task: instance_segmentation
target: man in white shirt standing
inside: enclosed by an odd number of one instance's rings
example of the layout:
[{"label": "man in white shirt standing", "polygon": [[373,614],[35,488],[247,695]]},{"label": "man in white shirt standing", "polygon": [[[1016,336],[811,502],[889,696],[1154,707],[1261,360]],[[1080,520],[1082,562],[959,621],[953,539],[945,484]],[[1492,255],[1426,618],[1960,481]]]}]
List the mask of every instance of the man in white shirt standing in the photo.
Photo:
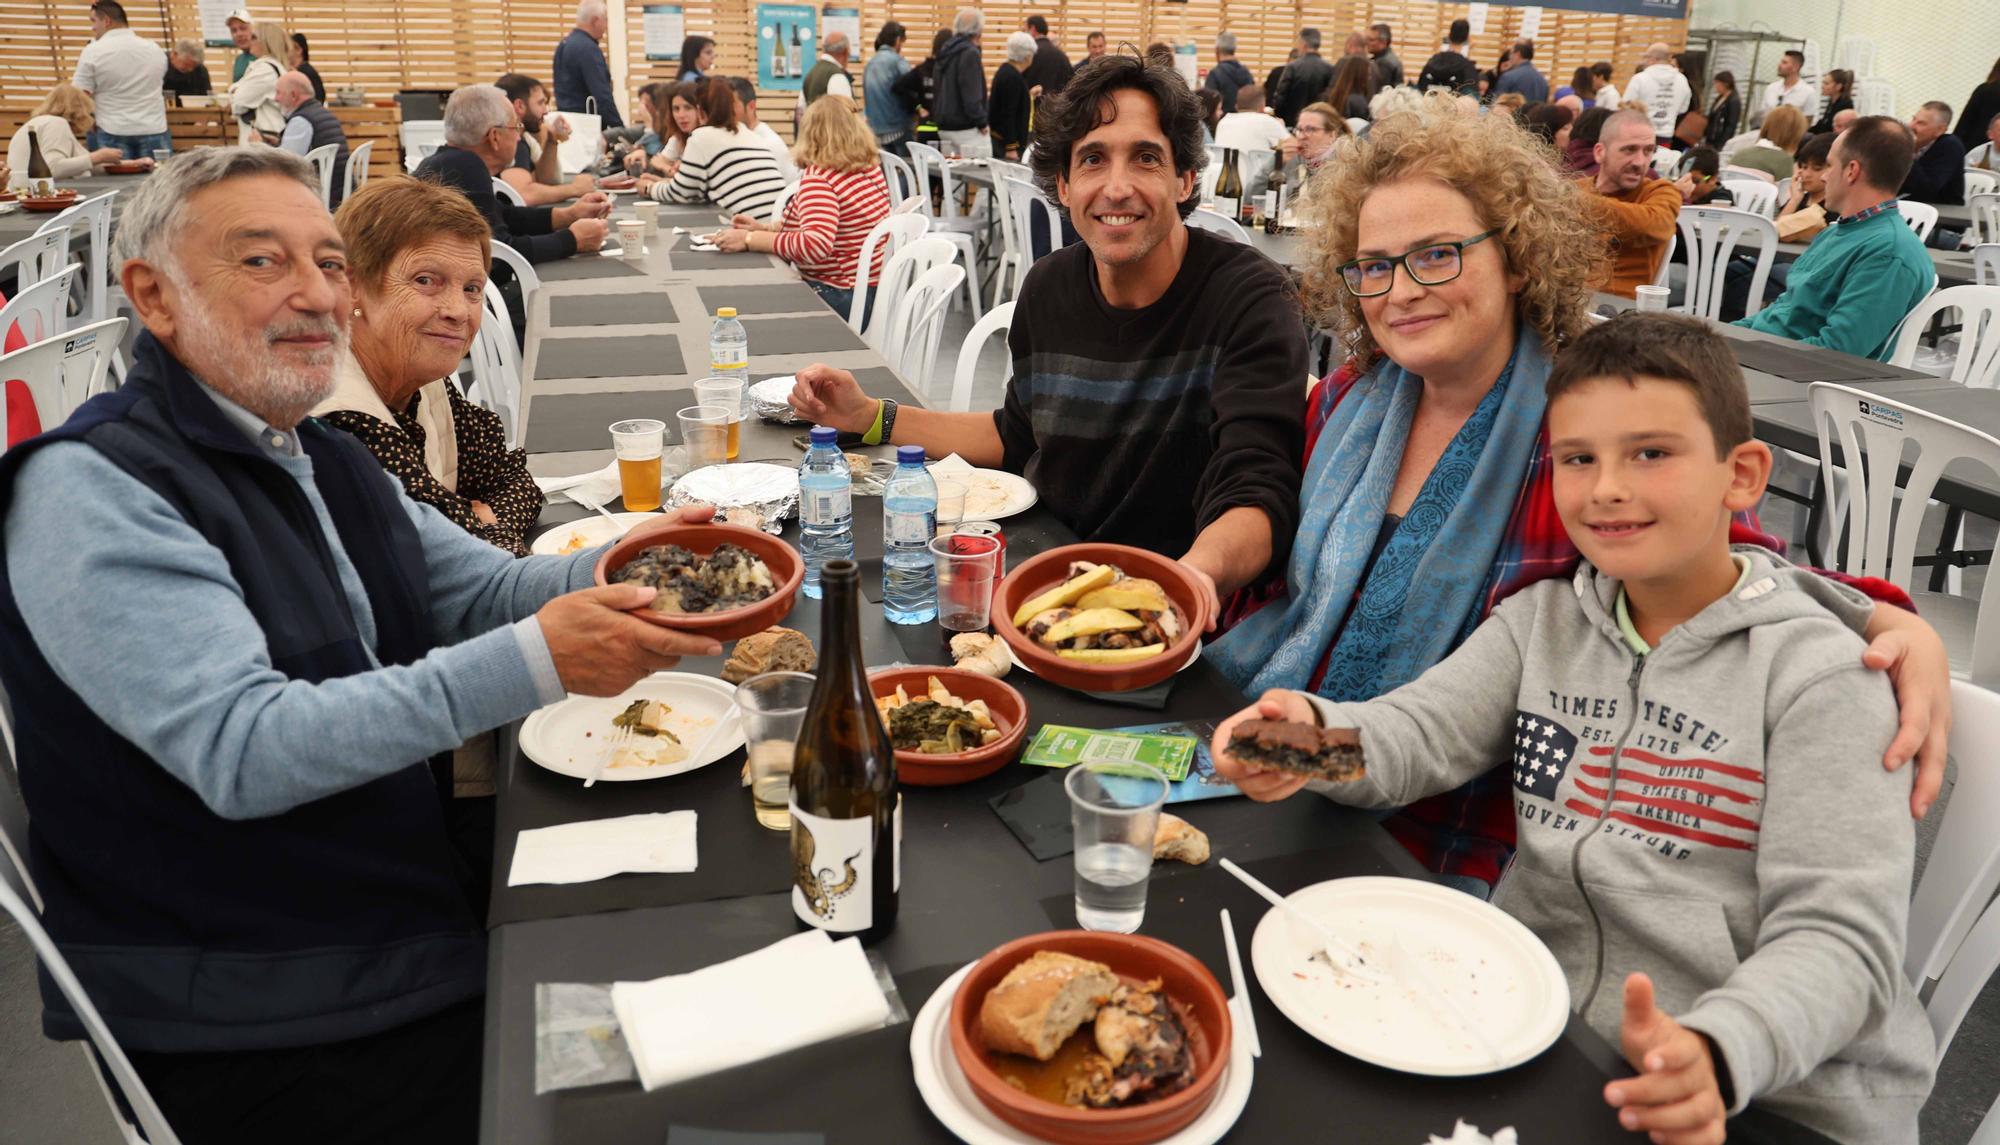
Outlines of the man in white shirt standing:
[{"label": "man in white shirt standing", "polygon": [[155,150],[172,150],[161,82],[167,65],[166,53],[159,46],[139,38],[129,27],[124,7],[115,0],[96,0],[89,9],[93,40],[81,51],[72,83],[95,98],[95,127],[87,146],[117,148],[126,159],[149,158]]},{"label": "man in white shirt standing", "polygon": [[1756,123],[1761,126],[1763,117],[1780,105],[1787,104],[1799,110],[1809,123],[1817,119],[1818,99],[1813,85],[1803,82],[1800,77],[1804,61],[1804,53],[1795,49],[1786,51],[1777,64],[1779,78],[1766,87],[1757,110]]},{"label": "man in white shirt standing", "polygon": [[1691,89],[1685,76],[1672,62],[1672,50],[1664,42],[1649,45],[1643,57],[1643,68],[1632,80],[1625,93],[1625,101],[1643,103],[1654,130],[1657,146],[1674,147],[1674,126],[1691,104]]}]

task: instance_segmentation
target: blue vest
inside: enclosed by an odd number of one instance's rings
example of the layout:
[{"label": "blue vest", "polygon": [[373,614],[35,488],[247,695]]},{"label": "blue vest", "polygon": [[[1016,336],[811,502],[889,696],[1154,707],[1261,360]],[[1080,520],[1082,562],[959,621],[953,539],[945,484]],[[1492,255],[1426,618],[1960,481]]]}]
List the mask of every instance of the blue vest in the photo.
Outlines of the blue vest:
[{"label": "blue vest", "polygon": [[[11,590],[0,538],[0,677],[15,711],[21,789],[31,815],[27,863],[46,900],[46,926],[121,1044],[132,1050],[174,1052],[240,1051],[322,1044],[372,1034],[419,1019],[484,991],[484,934],[454,868],[434,775],[424,760],[366,784],[263,819],[229,820],[214,814],[186,785],[105,724],[57,677],[29,635]],[[85,442],[155,492],[223,553],[265,638],[275,670],[292,679],[317,682],[371,670],[325,536],[308,498],[291,474],[262,453],[150,334],[140,335],[126,385],[86,403],[63,425],[0,455],[0,506],[9,505],[22,460],[50,441]],[[378,631],[374,653],[384,665],[413,663],[433,647],[427,575],[419,536],[379,464],[354,438],[309,420],[297,432],[342,544],[363,581]],[[84,1037],[80,1022],[44,974],[44,1030],[53,1039]]]}]

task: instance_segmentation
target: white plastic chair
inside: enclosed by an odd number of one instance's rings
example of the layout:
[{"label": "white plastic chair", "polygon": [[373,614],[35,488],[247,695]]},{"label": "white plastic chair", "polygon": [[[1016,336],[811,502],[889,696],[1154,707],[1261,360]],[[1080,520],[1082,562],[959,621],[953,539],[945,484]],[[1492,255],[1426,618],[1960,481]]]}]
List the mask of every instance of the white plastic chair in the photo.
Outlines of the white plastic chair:
[{"label": "white plastic chair", "polygon": [[[1919,612],[1938,630],[1950,654],[1954,676],[1988,688],[2000,681],[2000,626],[1984,623],[1999,595],[1991,591],[1991,579],[1979,600],[1924,591],[1913,588],[1914,557],[1926,504],[1946,466],[1965,458],[2000,475],[2000,439],[1934,414],[1849,387],[1821,382],[1809,385],[1808,396],[1817,432],[1823,488],[1830,492],[1845,488],[1848,543],[1840,568],[1850,575],[1884,577],[1911,594]],[[1890,526],[1892,505],[1900,492],[1905,507]],[[1909,465],[1909,476],[1899,490],[1895,478],[1900,465]],[[1843,464],[1836,468],[1832,446],[1836,432]],[[1905,445],[1915,443],[1915,459],[1905,458]]]},{"label": "white plastic chair", "polygon": [[936,171],[941,193],[937,209],[926,212],[931,220],[931,234],[949,239],[959,250],[968,273],[964,283],[971,312],[975,318],[984,312],[979,292],[977,235],[988,227],[988,217],[976,208],[970,212],[962,211],[958,198],[958,185],[951,165],[937,149],[925,144],[912,142],[907,145],[921,198],[928,205],[931,174]]},{"label": "white plastic chair", "polygon": [[44,226],[33,235],[15,242],[0,250],[0,278],[5,278],[11,270],[18,291],[57,273],[69,262],[69,236],[67,228],[55,228],[52,223]]},{"label": "white plastic chair", "polygon": [[927,390],[942,335],[945,312],[966,274],[964,268],[953,263],[934,267],[923,274],[901,298],[892,319],[891,345],[899,351],[887,355],[904,381],[921,390]]},{"label": "white plastic chair", "polygon": [[1212,210],[1197,208],[1186,216],[1185,221],[1188,226],[1198,228],[1221,236],[1237,243],[1248,244],[1249,236],[1239,223]]},{"label": "white plastic chair", "polygon": [[1936,206],[1924,203],[1919,203],[1904,199],[1899,199],[1896,204],[1904,219],[1920,240],[1927,242],[1939,219],[1939,213]]},{"label": "white plastic chair", "polygon": [[1772,215],[1775,219],[1775,211],[1790,200],[1793,183],[1792,176],[1775,182],[1775,204]]},{"label": "white plastic chair", "polygon": [[372,158],[373,140],[361,144],[350,151],[349,160],[342,179],[342,202],[367,183],[369,176],[369,164]]},{"label": "white plastic chair", "polygon": [[1681,151],[1664,148],[1658,148],[1655,153],[1652,163],[1654,171],[1662,177],[1670,177],[1671,173],[1682,157]]},{"label": "white plastic chair", "polygon": [[414,172],[423,160],[444,145],[444,131],[442,120],[427,121],[403,121],[399,127],[399,137],[403,153],[403,161],[406,171]]},{"label": "white plastic chair", "polygon": [[21,290],[0,309],[0,340],[18,324],[20,332],[29,345],[55,337],[68,328],[68,302],[72,282],[82,269],[78,264],[71,263],[55,275],[44,278]]},{"label": "white plastic chair", "polygon": [[790,201],[796,192],[798,185],[797,181],[786,184],[778,193],[773,200],[769,217],[772,224],[779,224],[783,221],[786,209]]},{"label": "white plastic chair", "polygon": [[1989,389],[2000,385],[2000,286],[1962,285],[1935,291],[1918,303],[1903,321],[1888,362],[1894,366],[1912,367],[1922,334],[1940,313],[1956,310],[1960,315],[1958,349],[1950,376],[1952,383]]},{"label": "white plastic chair", "polygon": [[1670,287],[1670,270],[1674,253],[1677,248],[1678,233],[1670,236],[1652,285],[1663,287]]},{"label": "white plastic chair", "polygon": [[474,384],[468,388],[467,398],[493,411],[501,418],[509,447],[518,446],[523,369],[519,349],[515,344],[509,312],[501,290],[489,280],[485,285],[482,322],[473,340],[470,354]]},{"label": "white plastic chair", "polygon": [[2000,885],[2000,833],[1992,829],[2000,814],[2000,695],[1964,681],[1954,681],[1951,690],[1953,721],[1949,749],[1957,764],[1957,777],[1908,915],[1905,970],[1920,993],[1933,983],[1938,984],[1925,1006],[1942,1057],[1976,995],[2000,965],[2000,909],[1987,909]]},{"label": "white plastic chair", "polygon": [[306,160],[313,165],[317,176],[322,203],[330,210],[332,206],[333,174],[336,165],[338,144],[327,144],[309,150],[305,156]]},{"label": "white plastic chair", "polygon": [[[852,302],[848,322],[852,330],[866,338],[864,315],[868,313],[867,304],[870,288],[868,280],[878,247],[887,244],[883,252],[885,277],[889,262],[904,245],[926,235],[930,223],[926,216],[914,213],[892,214],[877,223],[868,234],[857,257]],[[883,314],[882,308],[878,307],[876,313]]]},{"label": "white plastic chair", "polygon": [[950,241],[939,236],[927,234],[909,241],[888,260],[878,282],[874,307],[875,320],[869,323],[864,337],[869,346],[893,363],[900,354],[902,343],[895,340],[895,323],[905,295],[924,274],[955,259],[958,250]]},{"label": "white plastic chair", "polygon": [[1979,244],[2000,243],[2000,191],[1972,193],[1969,183],[1967,203],[1971,221],[1971,230],[1976,237],[1975,242]]},{"label": "white plastic chair", "polygon": [[892,203],[898,207],[911,199],[927,198],[927,189],[920,184],[916,174],[909,163],[891,152],[883,151],[879,156]]},{"label": "white plastic chair", "polygon": [[1745,314],[1753,314],[1761,309],[1765,287],[1777,252],[1778,236],[1775,224],[1763,215],[1746,210],[1717,207],[1682,206],[1678,218],[1678,234],[1686,240],[1688,276],[1682,311],[1696,317],[1719,318],[1722,309],[1726,269],[1739,246],[1755,244],[1756,260]]},{"label": "white plastic chair", "polygon": [[2000,285],[2000,241],[1982,243],[1973,250],[1974,282],[1980,285]]},{"label": "white plastic chair", "polygon": [[920,199],[912,196],[893,206],[890,213],[897,216],[906,215],[916,215],[925,218],[928,223],[928,216],[922,209],[924,205]]},{"label": "white plastic chair", "polygon": [[[1735,208],[1770,219],[1774,218],[1780,201],[1780,190],[1778,185],[1746,179],[1726,178],[1722,180],[1723,187],[1731,192]],[[1785,189],[1789,190],[1789,179]]]},{"label": "white plastic chair", "polygon": [[[85,322],[97,322],[113,317],[118,309],[113,298],[123,297],[110,268],[111,232],[114,198],[118,192],[114,190],[80,202],[61,212],[37,229],[37,234],[58,234],[66,248],[76,227],[88,227],[88,244],[83,266],[84,306],[80,319]],[[111,358],[111,368],[121,383],[127,371],[121,346]],[[48,271],[60,269],[65,257]]]},{"label": "white plastic chair", "polygon": [[1001,336],[1003,344],[1002,382],[1011,377],[1011,355],[1007,353],[1005,344],[1016,302],[1009,301],[995,305],[968,333],[959,351],[954,370],[948,409],[954,412],[967,412],[970,407],[973,386],[979,357],[988,339],[996,334]]},{"label": "white plastic chair", "polygon": [[492,183],[494,194],[503,202],[516,206],[523,207],[527,205],[525,198],[520,191],[504,180],[499,178],[493,178]]},{"label": "white plastic chair", "polygon": [[2000,174],[1985,169],[1968,167],[1964,171],[1964,194],[1969,197],[1978,194],[2000,192]]},{"label": "white plastic chair", "polygon": [[[128,320],[118,317],[80,327],[59,336],[46,338],[0,357],[0,383],[17,379],[25,384],[43,429],[58,426],[87,399],[112,388],[108,380],[113,356],[121,344]],[[9,429],[4,403],[0,403],[0,451],[4,451]]]},{"label": "white plastic chair", "polygon": [[1014,215],[1015,231],[1020,236],[1022,257],[1012,295],[1018,299],[1034,257],[1032,238],[1032,222],[1037,211],[1043,216],[1052,251],[1065,245],[1060,214],[1056,207],[1044,197],[1031,181],[1003,175],[1000,181],[1006,182],[1009,207]]},{"label": "white plastic chair", "polygon": [[1017,224],[1016,212],[1012,208],[1008,180],[1032,181],[1032,171],[1026,166],[1000,159],[987,159],[985,163],[992,175],[994,211],[1002,233],[1002,252],[995,274],[994,302],[1006,298],[1021,279],[1027,241]]},{"label": "white plastic chair", "polygon": [[537,272],[527,258],[508,244],[496,242],[490,244],[494,261],[507,266],[519,282],[524,308],[529,306],[535,293],[541,288],[541,281]]}]

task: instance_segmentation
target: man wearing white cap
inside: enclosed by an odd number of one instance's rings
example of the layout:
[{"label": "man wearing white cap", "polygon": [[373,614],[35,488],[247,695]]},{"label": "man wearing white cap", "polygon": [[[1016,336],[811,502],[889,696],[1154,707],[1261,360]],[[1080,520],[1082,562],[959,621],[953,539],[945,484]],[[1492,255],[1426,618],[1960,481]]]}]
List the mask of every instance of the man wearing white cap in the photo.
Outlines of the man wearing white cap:
[{"label": "man wearing white cap", "polygon": [[225,20],[232,40],[239,52],[232,65],[232,85],[243,77],[249,65],[256,58],[250,49],[254,36],[254,20],[247,8],[237,8],[230,11]]}]

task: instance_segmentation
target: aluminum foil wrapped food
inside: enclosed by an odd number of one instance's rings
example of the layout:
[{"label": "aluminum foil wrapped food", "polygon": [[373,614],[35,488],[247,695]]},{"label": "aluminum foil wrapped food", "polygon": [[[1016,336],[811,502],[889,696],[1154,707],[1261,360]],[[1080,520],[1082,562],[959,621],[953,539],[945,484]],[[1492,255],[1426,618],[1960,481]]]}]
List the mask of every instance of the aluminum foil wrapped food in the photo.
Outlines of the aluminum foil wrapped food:
[{"label": "aluminum foil wrapped food", "polygon": [[680,477],[667,492],[664,505],[670,509],[698,503],[713,504],[717,509],[717,521],[759,529],[775,535],[781,532],[783,519],[795,513],[800,495],[796,470],[775,464],[748,462],[704,467]]},{"label": "aluminum foil wrapped food", "polygon": [[806,419],[799,417],[789,405],[788,398],[795,384],[794,376],[787,375],[762,380],[751,385],[748,391],[752,411],[761,419],[782,424],[806,425]]}]

